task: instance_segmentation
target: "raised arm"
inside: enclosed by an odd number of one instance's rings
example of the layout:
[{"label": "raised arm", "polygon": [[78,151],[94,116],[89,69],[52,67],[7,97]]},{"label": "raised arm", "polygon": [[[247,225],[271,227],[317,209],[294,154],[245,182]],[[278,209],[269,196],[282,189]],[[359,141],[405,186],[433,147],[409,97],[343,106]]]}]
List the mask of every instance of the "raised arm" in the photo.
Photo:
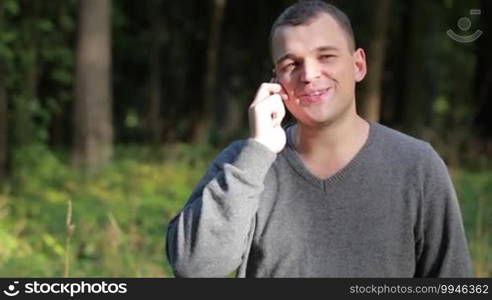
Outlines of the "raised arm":
[{"label": "raised arm", "polygon": [[177,277],[224,277],[237,269],[250,246],[254,225],[254,219],[263,188],[264,179],[278,152],[285,147],[285,133],[281,127],[281,122],[285,112],[280,94],[281,86],[277,84],[262,84],[249,110],[251,138],[233,144],[220,154],[213,163],[202,180],[197,185],[184,208],[170,223],[168,227],[166,251],[171,265]]}]

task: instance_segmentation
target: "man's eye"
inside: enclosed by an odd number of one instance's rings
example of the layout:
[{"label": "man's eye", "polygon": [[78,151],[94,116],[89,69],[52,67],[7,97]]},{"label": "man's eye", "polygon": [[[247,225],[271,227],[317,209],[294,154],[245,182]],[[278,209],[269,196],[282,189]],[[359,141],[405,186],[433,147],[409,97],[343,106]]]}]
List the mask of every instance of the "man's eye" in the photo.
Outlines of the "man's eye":
[{"label": "man's eye", "polygon": [[285,64],[282,68],[282,70],[286,72],[289,71],[293,70],[295,68],[296,64],[293,62],[291,63]]},{"label": "man's eye", "polygon": [[334,55],[321,55],[320,58],[321,61],[329,61],[333,60],[336,56]]}]

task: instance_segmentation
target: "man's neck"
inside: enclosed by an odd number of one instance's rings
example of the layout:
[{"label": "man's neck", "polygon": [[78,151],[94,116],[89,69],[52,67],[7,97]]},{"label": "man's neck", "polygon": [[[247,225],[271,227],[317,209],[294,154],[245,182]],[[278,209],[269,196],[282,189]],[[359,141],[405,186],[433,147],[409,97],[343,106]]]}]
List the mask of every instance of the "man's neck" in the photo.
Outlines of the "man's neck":
[{"label": "man's neck", "polygon": [[369,135],[369,123],[357,115],[352,116],[354,117],[339,121],[323,127],[312,127],[299,124],[296,129],[295,136],[295,142],[297,150],[304,163],[313,174],[322,178],[326,178],[332,175],[344,167],[351,161],[364,145]]}]

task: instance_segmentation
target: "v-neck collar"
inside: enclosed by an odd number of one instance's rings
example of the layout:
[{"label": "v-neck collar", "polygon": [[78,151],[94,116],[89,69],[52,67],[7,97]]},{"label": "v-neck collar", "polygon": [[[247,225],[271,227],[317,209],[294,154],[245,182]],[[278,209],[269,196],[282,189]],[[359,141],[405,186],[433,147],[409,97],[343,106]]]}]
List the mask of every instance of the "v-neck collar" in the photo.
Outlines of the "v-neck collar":
[{"label": "v-neck collar", "polygon": [[368,154],[373,146],[377,130],[376,131],[377,123],[371,121],[367,121],[369,124],[369,134],[364,144],[348,164],[334,174],[327,178],[320,178],[312,173],[306,166],[299,155],[299,154],[295,148],[295,143],[293,134],[293,130],[296,125],[292,125],[286,128],[287,144],[284,150],[286,159],[293,169],[308,182],[318,188],[321,188],[324,192],[331,185],[340,181],[345,177],[351,174],[351,173],[358,168],[356,167],[366,160]]}]

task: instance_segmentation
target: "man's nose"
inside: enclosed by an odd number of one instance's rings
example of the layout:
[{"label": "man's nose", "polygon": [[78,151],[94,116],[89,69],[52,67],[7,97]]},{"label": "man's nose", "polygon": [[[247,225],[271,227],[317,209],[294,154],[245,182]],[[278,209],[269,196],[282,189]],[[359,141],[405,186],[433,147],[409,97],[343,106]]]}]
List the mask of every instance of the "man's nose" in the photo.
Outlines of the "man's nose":
[{"label": "man's nose", "polygon": [[308,83],[320,77],[321,71],[319,66],[317,63],[313,62],[305,61],[302,67],[300,78],[302,82]]}]

